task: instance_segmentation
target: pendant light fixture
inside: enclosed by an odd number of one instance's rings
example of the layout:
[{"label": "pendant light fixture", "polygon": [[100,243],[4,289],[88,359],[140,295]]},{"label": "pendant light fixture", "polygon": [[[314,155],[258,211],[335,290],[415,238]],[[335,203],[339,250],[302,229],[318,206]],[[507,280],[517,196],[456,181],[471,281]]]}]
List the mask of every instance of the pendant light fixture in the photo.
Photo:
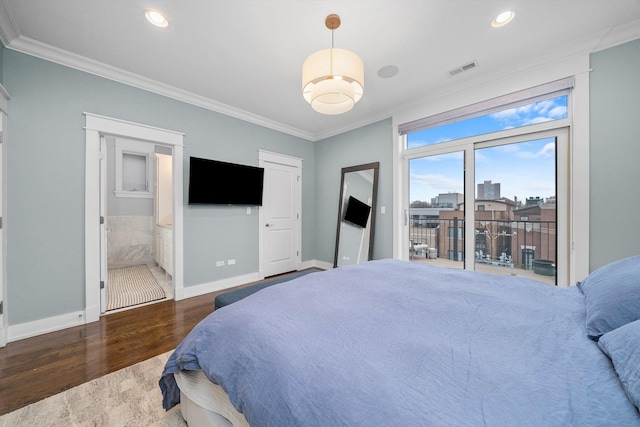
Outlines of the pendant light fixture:
[{"label": "pendant light fixture", "polygon": [[305,60],[302,71],[302,85],[303,97],[312,107],[317,112],[331,115],[344,113],[352,109],[355,104],[360,100],[363,94],[364,80],[363,62],[356,54],[347,50],[334,48],[333,32],[340,26],[340,16],[331,13],[325,20],[326,27],[332,31],[332,47],[314,53]]}]

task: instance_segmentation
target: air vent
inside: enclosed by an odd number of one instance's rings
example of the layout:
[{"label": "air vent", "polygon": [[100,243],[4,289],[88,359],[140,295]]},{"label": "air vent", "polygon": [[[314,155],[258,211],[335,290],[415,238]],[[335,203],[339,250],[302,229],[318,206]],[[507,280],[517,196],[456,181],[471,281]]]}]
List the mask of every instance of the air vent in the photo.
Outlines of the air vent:
[{"label": "air vent", "polygon": [[463,72],[470,70],[477,67],[478,65],[477,60],[471,61],[473,62],[468,63],[456,68],[449,71],[446,73],[451,77],[452,77]]}]

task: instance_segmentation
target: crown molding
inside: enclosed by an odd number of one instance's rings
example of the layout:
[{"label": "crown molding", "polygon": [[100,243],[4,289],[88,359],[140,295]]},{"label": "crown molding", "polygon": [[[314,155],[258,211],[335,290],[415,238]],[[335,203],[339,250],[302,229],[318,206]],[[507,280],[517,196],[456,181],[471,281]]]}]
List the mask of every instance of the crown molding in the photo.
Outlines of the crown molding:
[{"label": "crown molding", "polygon": [[6,0],[2,0],[0,3],[0,40],[4,46],[8,46],[13,40],[19,37],[19,32],[9,8],[6,4]]},{"label": "crown molding", "polygon": [[[5,43],[6,47],[12,50],[85,72],[137,88],[164,96],[222,114],[277,131],[311,141],[316,139],[315,135],[310,133],[222,103],[144,77],[101,62],[84,57],[23,36],[16,35],[9,43]],[[0,21],[0,28],[3,28],[4,22]],[[0,12],[0,17],[5,16]]]},{"label": "crown molding", "polygon": [[391,117],[391,115],[387,113],[380,113],[376,115],[368,117],[367,120],[352,123],[347,126],[337,128],[333,128],[325,131],[314,134],[312,140],[310,141],[314,142],[332,137],[369,125]]},{"label": "crown molding", "polygon": [[638,19],[629,23],[615,27],[606,33],[592,51],[595,52],[603,50],[640,38],[640,19]]},{"label": "crown molding", "polygon": [[474,79],[463,84],[456,84],[454,88],[447,86],[436,91],[419,94],[411,100],[402,103],[363,121],[340,128],[335,128],[316,133],[308,132],[216,101],[187,91],[182,90],[106,64],[52,46],[20,35],[5,0],[0,0],[0,39],[6,48],[101,77],[196,106],[254,124],[313,142],[335,136],[379,121],[438,97],[482,84],[501,78],[552,63],[557,62],[566,57],[595,52],[622,44],[640,38],[640,19],[581,39],[563,43],[555,52],[542,52],[535,60],[523,61],[516,67],[496,73],[489,77],[478,80]]}]

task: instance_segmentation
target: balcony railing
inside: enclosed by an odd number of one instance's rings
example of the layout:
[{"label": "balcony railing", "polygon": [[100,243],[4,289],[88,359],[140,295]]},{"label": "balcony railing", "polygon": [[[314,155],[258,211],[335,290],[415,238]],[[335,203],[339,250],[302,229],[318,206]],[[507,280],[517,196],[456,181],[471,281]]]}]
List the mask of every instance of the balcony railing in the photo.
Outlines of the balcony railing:
[{"label": "balcony railing", "polygon": [[[556,251],[556,221],[479,220],[474,222],[475,256],[475,263],[532,271],[537,274],[555,277]],[[464,220],[458,218],[446,219],[420,219],[412,218],[410,225],[410,236],[412,255],[421,255],[428,259],[445,259],[453,261],[464,261]]]}]

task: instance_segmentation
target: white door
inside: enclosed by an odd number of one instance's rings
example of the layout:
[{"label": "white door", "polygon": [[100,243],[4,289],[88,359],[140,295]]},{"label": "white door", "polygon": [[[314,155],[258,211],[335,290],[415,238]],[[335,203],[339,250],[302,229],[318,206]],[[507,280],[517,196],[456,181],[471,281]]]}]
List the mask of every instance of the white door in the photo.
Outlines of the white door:
[{"label": "white door", "polygon": [[259,219],[260,223],[260,277],[265,277],[297,270],[300,260],[301,196],[301,159],[260,151],[260,166],[264,169],[263,205],[260,211]]}]

